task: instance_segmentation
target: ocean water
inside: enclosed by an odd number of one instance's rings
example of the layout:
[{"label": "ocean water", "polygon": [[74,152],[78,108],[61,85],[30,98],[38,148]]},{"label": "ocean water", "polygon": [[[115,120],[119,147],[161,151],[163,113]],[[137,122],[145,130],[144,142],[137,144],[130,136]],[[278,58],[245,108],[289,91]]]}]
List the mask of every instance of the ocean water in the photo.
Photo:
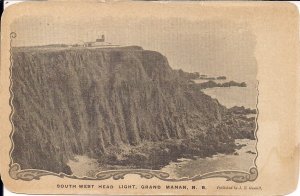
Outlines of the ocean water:
[{"label": "ocean water", "polygon": [[[211,172],[226,170],[235,170],[248,172],[250,168],[254,166],[254,160],[256,156],[256,140],[242,139],[234,141],[238,144],[245,144],[245,146],[238,150],[236,155],[232,154],[233,155],[218,154],[211,157],[191,159],[178,159],[178,162],[171,162],[166,166],[160,170],[170,174],[170,178],[177,178],[190,177]],[[217,99],[220,103],[228,108],[235,106],[243,106],[247,108],[255,109],[257,100],[257,87],[255,82],[251,83],[247,82],[247,87],[225,87],[204,89],[203,92],[213,98]],[[102,170],[95,159],[88,158],[87,156],[77,156],[74,160],[70,160],[68,163],[75,176],[89,176],[91,177],[96,173]],[[227,81],[221,80],[223,81],[216,81],[222,83]],[[204,80],[198,81],[196,82],[205,82]]]},{"label": "ocean water", "polygon": [[243,144],[247,145],[236,151],[238,153],[237,155],[231,154],[233,155],[218,154],[211,157],[203,158],[198,158],[194,160],[188,159],[179,159],[178,162],[172,162],[160,170],[170,174],[170,178],[174,178],[176,179],[180,178],[187,177],[191,178],[197,175],[202,175],[207,173],[212,172],[227,170],[233,170],[249,172],[250,168],[255,166],[254,162],[256,155],[256,147],[255,149],[256,142],[255,140],[243,139],[237,139],[235,142],[238,144]]},{"label": "ocean water", "polygon": [[[255,140],[243,139],[239,139],[235,140],[235,144],[245,144],[245,146],[235,152],[239,153],[237,155],[231,154],[233,155],[218,154],[211,157],[191,159],[180,158],[177,162],[171,162],[166,166],[160,170],[169,173],[171,178],[176,179],[186,177],[190,178],[199,175],[211,172],[226,170],[232,170],[243,171],[248,172],[251,167],[255,166],[254,161],[256,154],[256,147],[255,149],[256,142]],[[74,160],[69,160],[68,164],[70,167],[74,175],[80,177],[94,177],[95,174],[103,170],[98,164],[96,159],[93,159],[86,156],[81,156],[77,155]]]},{"label": "ocean water", "polygon": [[100,171],[101,171],[101,168],[100,168],[98,163],[97,160],[84,155],[76,155],[73,160],[69,160],[67,163],[67,164],[71,169],[71,170],[75,176],[80,177],[94,177],[94,175]]},{"label": "ocean water", "polygon": [[[257,90],[257,86],[256,82],[245,82],[247,83],[247,87],[220,87],[204,89],[202,91],[206,94],[218,100],[220,104],[224,105],[228,108],[235,106],[243,106],[247,108],[255,109],[256,107],[258,91]],[[215,81],[222,83],[227,82],[223,80],[219,80],[221,81]],[[199,81],[198,79],[198,82],[206,82],[204,81]]]},{"label": "ocean water", "polygon": [[[175,179],[187,177],[191,178],[197,175],[201,175],[206,173],[219,171],[226,170],[235,170],[248,172],[251,167],[255,166],[254,162],[256,155],[256,140],[243,139],[234,140],[236,144],[244,144],[245,146],[235,152],[238,154],[227,155],[223,154],[218,154],[211,157],[201,158],[196,158],[195,160],[187,159],[179,159],[178,162],[172,162],[160,170],[170,173],[170,178],[175,178]],[[221,87],[204,89],[203,92],[208,95],[218,100],[220,104],[224,105],[228,108],[235,106],[243,106],[247,108],[255,109],[256,108],[258,92],[256,82],[246,82],[248,87]],[[204,80],[197,80],[196,83],[207,82]],[[222,83],[228,81],[224,80],[216,81]],[[247,117],[255,116],[253,114]]]}]

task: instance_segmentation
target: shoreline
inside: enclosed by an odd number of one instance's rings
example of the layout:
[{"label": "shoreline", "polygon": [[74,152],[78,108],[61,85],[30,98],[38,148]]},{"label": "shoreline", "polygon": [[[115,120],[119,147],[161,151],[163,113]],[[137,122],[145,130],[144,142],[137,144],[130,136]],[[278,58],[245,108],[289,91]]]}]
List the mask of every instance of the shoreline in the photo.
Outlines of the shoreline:
[{"label": "shoreline", "polygon": [[[67,164],[71,168],[72,174],[77,176],[84,177],[84,176],[93,177],[99,172],[109,170],[135,169],[140,169],[163,170],[170,165],[175,164],[181,164],[185,162],[194,161],[201,159],[203,160],[208,159],[212,159],[220,155],[230,156],[234,156],[235,152],[241,149],[246,145],[242,144],[238,144],[235,140],[234,145],[228,143],[226,149],[223,145],[223,152],[217,151],[210,151],[213,153],[204,155],[196,152],[192,153],[184,154],[179,154],[176,156],[169,156],[163,153],[164,159],[158,162],[153,162],[152,159],[161,160],[159,157],[149,156],[147,160],[146,158],[142,159],[141,157],[145,157],[143,153],[141,152],[132,153],[129,157],[129,159],[117,160],[111,156],[99,158],[97,159],[88,157],[87,155],[76,155],[74,160],[69,160]],[[166,152],[166,149],[162,149],[165,150],[159,152]],[[250,141],[255,141],[250,139],[246,139]],[[171,154],[174,152],[167,152]],[[141,167],[137,167],[138,164]],[[155,165],[152,163],[156,163]]]},{"label": "shoreline", "polygon": [[[222,170],[236,170],[248,172],[248,169],[255,166],[254,159],[256,155],[256,150],[255,145],[258,140],[242,139],[238,139],[234,142],[237,144],[244,144],[241,148],[236,150],[235,153],[227,154],[218,153],[211,157],[207,157],[203,158],[198,156],[196,160],[190,159],[183,160],[179,162],[172,162],[161,170],[166,172],[170,174],[170,178],[178,178],[187,177],[191,178],[197,175],[202,175],[211,172],[219,171],[218,166],[222,165]],[[231,166],[238,163],[239,167]],[[244,162],[243,166],[241,166],[240,162]],[[199,173],[195,173],[196,170]]]}]

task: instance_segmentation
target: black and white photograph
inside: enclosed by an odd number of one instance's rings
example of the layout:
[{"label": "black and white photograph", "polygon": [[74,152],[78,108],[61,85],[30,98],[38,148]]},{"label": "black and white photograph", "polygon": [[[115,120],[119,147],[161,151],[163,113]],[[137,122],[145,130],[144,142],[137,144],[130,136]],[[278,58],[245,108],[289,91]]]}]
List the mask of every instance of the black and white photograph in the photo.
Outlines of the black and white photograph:
[{"label": "black and white photograph", "polygon": [[114,170],[157,170],[167,174],[169,179],[191,179],[196,176],[219,171],[237,171],[248,172],[255,164],[257,153],[256,144],[258,88],[257,65],[254,53],[256,38],[247,23],[223,20],[206,20],[175,17],[166,18],[152,17],[134,18],[126,17],[122,18],[107,16],[84,19],[71,18],[67,20],[60,20],[54,16],[47,16],[35,18],[25,16],[11,23],[11,106],[13,110],[11,121],[13,128],[12,140],[14,144],[11,153],[13,162],[19,164],[21,169],[35,169],[82,177],[94,178],[98,173]]},{"label": "black and white photograph", "polygon": [[272,2],[206,2],[190,1],[150,2],[136,1],[104,2],[96,0],[81,2],[80,1],[35,1],[8,3],[1,19],[0,112],[0,174],[6,191],[19,194],[138,195],[287,195],[297,188],[299,174],[299,93],[299,12],[296,6],[290,3]]}]

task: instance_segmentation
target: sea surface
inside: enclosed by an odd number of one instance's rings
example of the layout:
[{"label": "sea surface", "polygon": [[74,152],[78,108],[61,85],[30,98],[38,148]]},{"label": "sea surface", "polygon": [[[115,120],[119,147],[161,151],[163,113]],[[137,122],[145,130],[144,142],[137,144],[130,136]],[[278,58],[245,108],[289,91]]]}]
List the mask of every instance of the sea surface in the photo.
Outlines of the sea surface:
[{"label": "sea surface", "polygon": [[88,156],[84,155],[76,155],[73,160],[69,160],[67,164],[71,169],[71,170],[75,176],[80,177],[92,177],[97,173],[101,171],[101,170],[98,163],[96,159],[90,158]]},{"label": "sea surface", "polygon": [[[226,170],[233,170],[244,171],[248,172],[251,167],[255,166],[254,162],[256,155],[256,140],[242,139],[238,139],[234,141],[237,144],[244,144],[245,146],[238,150],[237,149],[235,154],[228,155],[222,154],[218,154],[211,157],[204,158],[188,159],[179,159],[175,162],[172,162],[168,165],[161,169],[169,174],[171,178],[179,178],[188,177],[190,178],[197,175],[201,175],[206,173],[219,171]],[[243,106],[247,108],[256,109],[258,91],[256,82],[247,82],[247,87],[220,87],[204,89],[202,91],[206,94],[219,101],[219,103],[229,108],[235,106]],[[214,82],[221,83],[227,82],[230,80],[217,80]],[[204,80],[196,80],[195,82],[199,83],[208,81]],[[255,116],[254,113],[247,117]]]},{"label": "sea surface", "polygon": [[[206,94],[218,100],[220,104],[224,105],[228,108],[235,106],[243,106],[247,108],[256,109],[257,97],[258,93],[257,89],[257,85],[256,81],[254,81],[248,82],[250,81],[246,82],[247,86],[248,87],[234,87],[236,86],[228,87],[219,87],[203,89],[202,91]],[[217,80],[214,82],[221,83],[228,82],[228,80]],[[199,83],[206,82],[206,80],[196,80],[195,82]]]},{"label": "sea surface", "polygon": [[[242,139],[238,139],[234,141],[237,144],[244,144],[243,148],[236,150],[235,154],[226,155],[224,154],[218,154],[211,157],[202,158],[196,157],[193,159],[185,159],[183,158],[179,159],[175,162],[171,162],[160,170],[170,174],[170,178],[177,178],[190,177],[211,172],[226,170],[235,170],[248,172],[250,168],[254,166],[254,162],[256,155],[256,140]],[[257,101],[257,87],[255,82],[251,83],[247,82],[247,87],[221,87],[205,89],[202,91],[213,98],[217,99],[220,103],[228,108],[235,106],[243,106],[247,108],[255,109]],[[76,156],[74,160],[70,160],[68,163],[74,175],[83,177],[84,176],[91,176],[102,170],[100,169],[96,159],[92,159],[86,156]],[[215,81],[222,83],[227,81],[224,80],[220,81]],[[205,80],[198,81],[196,82],[205,82]]]},{"label": "sea surface", "polygon": [[[247,139],[239,139],[235,140],[235,144],[243,144],[246,145],[236,151],[236,153],[228,155],[222,154],[216,154],[211,157],[201,158],[195,157],[195,159],[190,159],[180,158],[175,162],[171,162],[166,166],[161,169],[161,171],[166,172],[170,174],[169,178],[177,179],[186,177],[190,178],[199,175],[205,174],[211,172],[221,171],[226,170],[232,170],[243,171],[248,172],[251,167],[255,166],[254,162],[256,155],[256,141]],[[99,166],[96,159],[93,159],[86,156],[76,156],[74,160],[69,160],[68,164],[70,167],[74,175],[78,177],[93,177],[94,175],[102,170]]]},{"label": "sea surface", "polygon": [[256,156],[256,140],[242,139],[238,139],[234,142],[237,144],[244,144],[247,145],[236,151],[236,153],[231,155],[219,154],[215,155],[211,157],[191,159],[180,159],[176,162],[172,162],[168,165],[161,169],[161,170],[170,174],[170,178],[174,178],[176,179],[186,177],[190,178],[198,175],[202,175],[207,173],[212,172],[227,170],[233,170],[249,172],[249,168],[254,167],[254,160]]}]

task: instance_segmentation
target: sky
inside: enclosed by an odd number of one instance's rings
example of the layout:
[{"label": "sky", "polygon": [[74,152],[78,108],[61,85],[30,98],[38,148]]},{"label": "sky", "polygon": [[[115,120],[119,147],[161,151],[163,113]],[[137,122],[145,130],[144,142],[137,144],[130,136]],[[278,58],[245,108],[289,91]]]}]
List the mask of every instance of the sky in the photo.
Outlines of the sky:
[{"label": "sky", "polygon": [[238,81],[256,81],[257,66],[254,54],[256,40],[250,29],[245,22],[239,22],[242,20],[228,20],[220,18],[198,19],[191,20],[185,17],[177,17],[172,16],[163,18],[148,16],[142,18],[136,17],[113,17],[106,14],[89,15],[83,18],[67,18],[49,14],[37,17],[25,16],[19,18],[12,23],[11,30],[17,33],[17,37],[14,41],[14,46],[25,46],[55,44],[72,44],[93,41],[104,33],[106,37],[106,41],[123,46],[134,45],[140,46],[147,50],[154,50],[159,52],[166,56],[171,67],[175,69],[182,69],[189,72],[197,72],[215,76],[224,75],[231,79]]}]

